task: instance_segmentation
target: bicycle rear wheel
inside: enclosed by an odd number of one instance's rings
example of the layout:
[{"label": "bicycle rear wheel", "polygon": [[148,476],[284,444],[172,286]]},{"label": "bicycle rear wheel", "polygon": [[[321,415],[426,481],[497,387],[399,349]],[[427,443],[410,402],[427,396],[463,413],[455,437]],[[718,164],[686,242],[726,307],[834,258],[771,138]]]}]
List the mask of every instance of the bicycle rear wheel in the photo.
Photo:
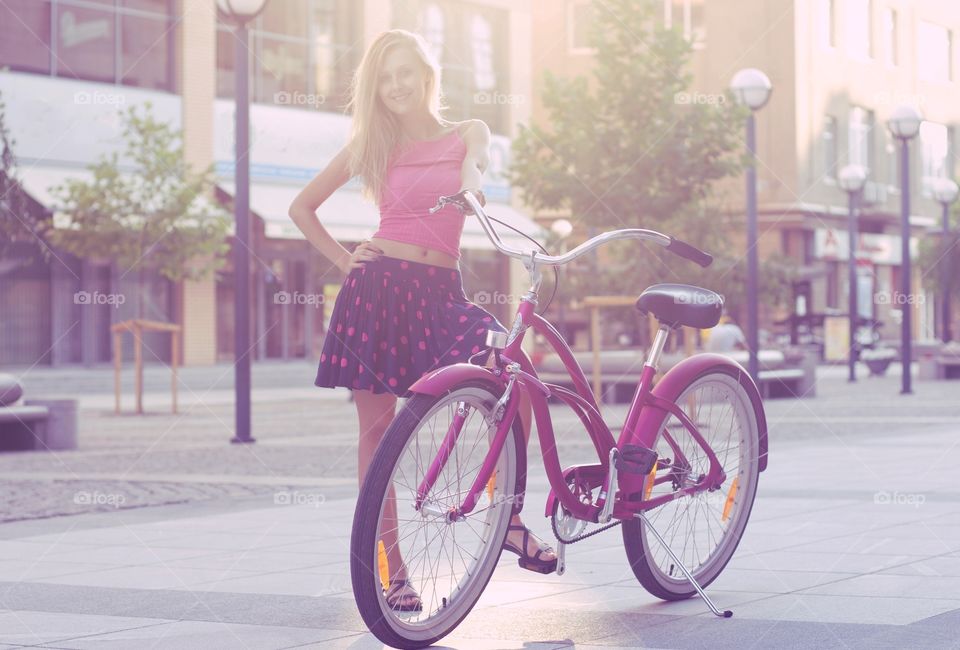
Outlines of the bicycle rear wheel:
[{"label": "bicycle rear wheel", "polygon": [[[478,601],[498,562],[515,501],[522,499],[525,467],[525,448],[519,416],[515,418],[490,480],[475,508],[463,521],[450,522],[440,513],[459,506],[479,473],[497,427],[487,421],[503,389],[488,383],[465,383],[440,396],[414,395],[392,422],[376,452],[362,487],[355,513],[351,543],[351,572],[354,594],[362,618],[376,637],[388,645],[403,648],[427,647],[452,631]],[[466,416],[460,434],[427,499],[430,512],[415,509],[417,489],[436,456],[458,409],[463,409]],[[390,581],[402,577],[403,572],[421,600],[422,611],[400,611],[387,603],[385,590]]]},{"label": "bicycle rear wheel", "polygon": [[[759,415],[740,379],[741,370],[724,366],[709,369],[694,379],[681,393],[676,402],[693,422],[717,457],[726,477],[721,487],[669,501],[645,515],[700,584],[705,587],[717,578],[736,550],[750,515],[758,483]],[[653,595],[666,600],[680,600],[694,595],[696,591],[640,519],[632,519],[623,523],[623,540],[630,565],[639,582]],[[656,475],[672,479],[648,489],[647,500],[695,483],[709,471],[709,461],[701,448],[678,419],[670,413],[657,436],[656,449],[661,460]],[[679,459],[678,448],[687,462]]]}]

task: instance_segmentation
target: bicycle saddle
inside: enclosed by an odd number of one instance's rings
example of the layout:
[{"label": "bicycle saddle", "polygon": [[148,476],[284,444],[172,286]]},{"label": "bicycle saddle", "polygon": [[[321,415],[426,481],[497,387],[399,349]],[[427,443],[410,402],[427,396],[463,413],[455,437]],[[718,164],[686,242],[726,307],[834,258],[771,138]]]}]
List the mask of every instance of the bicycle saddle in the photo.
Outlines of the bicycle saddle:
[{"label": "bicycle saddle", "polygon": [[723,300],[719,294],[703,288],[681,284],[656,284],[643,291],[636,302],[636,308],[643,313],[652,313],[659,321],[672,327],[685,326],[703,329],[708,329],[717,325],[722,312]]}]

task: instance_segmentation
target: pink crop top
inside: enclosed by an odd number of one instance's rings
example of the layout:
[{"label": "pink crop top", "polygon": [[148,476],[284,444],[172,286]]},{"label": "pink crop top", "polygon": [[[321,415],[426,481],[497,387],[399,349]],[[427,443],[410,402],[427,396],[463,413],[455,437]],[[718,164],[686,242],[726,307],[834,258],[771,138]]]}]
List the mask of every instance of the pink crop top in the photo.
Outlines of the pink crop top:
[{"label": "pink crop top", "polygon": [[452,132],[436,140],[413,142],[410,147],[392,158],[388,167],[383,193],[379,206],[381,214],[379,228],[373,236],[417,245],[449,254],[456,259],[460,259],[460,240],[465,218],[455,206],[448,205],[432,215],[428,210],[435,206],[439,196],[455,194],[461,186],[461,168],[466,152],[466,146],[456,128]]}]

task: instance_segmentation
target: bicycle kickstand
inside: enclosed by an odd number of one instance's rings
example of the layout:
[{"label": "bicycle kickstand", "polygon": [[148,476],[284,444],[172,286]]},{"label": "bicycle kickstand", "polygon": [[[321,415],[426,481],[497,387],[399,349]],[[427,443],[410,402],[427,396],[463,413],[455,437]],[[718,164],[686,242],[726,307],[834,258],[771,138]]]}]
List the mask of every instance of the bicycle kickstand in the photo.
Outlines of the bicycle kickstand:
[{"label": "bicycle kickstand", "polygon": [[729,618],[733,616],[732,610],[727,610],[721,611],[713,602],[693,576],[642,512],[633,515],[642,520],[677,566],[693,586],[699,595],[713,613],[718,617]]}]

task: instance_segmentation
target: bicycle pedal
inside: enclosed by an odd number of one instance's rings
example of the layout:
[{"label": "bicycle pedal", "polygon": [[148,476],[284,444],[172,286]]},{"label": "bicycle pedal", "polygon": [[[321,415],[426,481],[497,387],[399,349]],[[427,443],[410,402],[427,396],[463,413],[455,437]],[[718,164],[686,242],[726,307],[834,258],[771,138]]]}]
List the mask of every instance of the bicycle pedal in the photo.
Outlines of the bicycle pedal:
[{"label": "bicycle pedal", "polygon": [[627,473],[645,475],[650,473],[657,461],[658,456],[656,451],[652,450],[641,445],[626,444],[618,455],[616,461],[618,471]]}]

